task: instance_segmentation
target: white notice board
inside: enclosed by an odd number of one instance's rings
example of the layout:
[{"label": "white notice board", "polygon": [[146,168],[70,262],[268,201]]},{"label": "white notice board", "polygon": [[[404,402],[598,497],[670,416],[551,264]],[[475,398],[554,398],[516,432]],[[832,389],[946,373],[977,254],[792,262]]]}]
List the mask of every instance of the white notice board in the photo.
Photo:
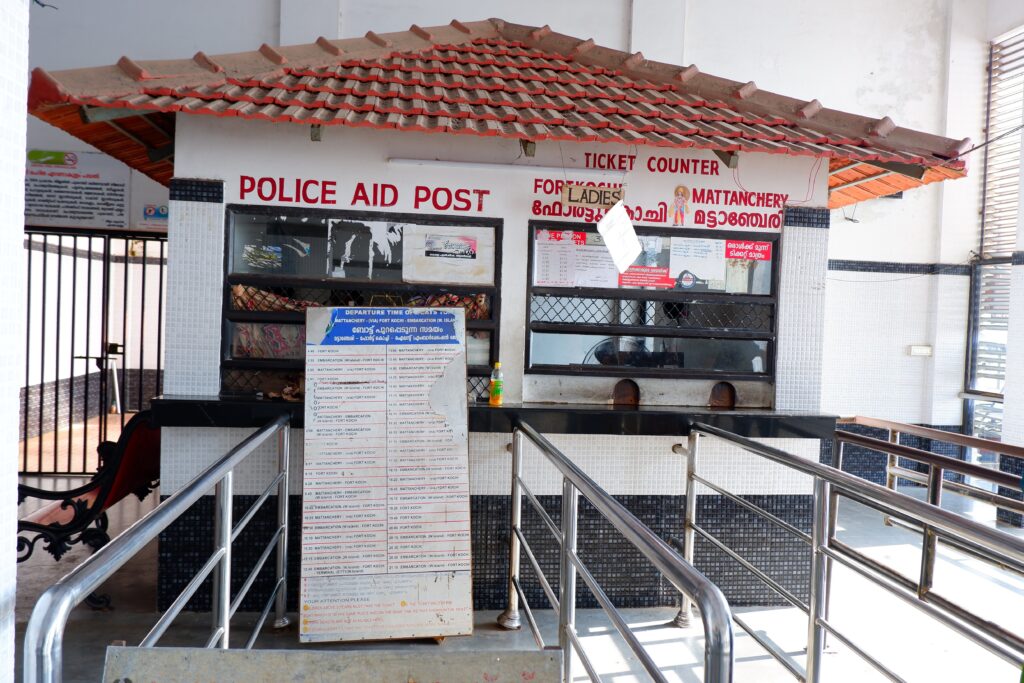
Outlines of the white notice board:
[{"label": "white notice board", "polygon": [[312,308],[307,311],[306,381],[300,600],[300,642],[448,636],[472,633],[472,620],[465,330],[464,310],[451,308]]},{"label": "white notice board", "polygon": [[107,228],[129,228],[128,214],[130,171],[126,165],[101,152],[29,150],[27,154],[25,197],[25,215],[27,224],[41,226]]}]

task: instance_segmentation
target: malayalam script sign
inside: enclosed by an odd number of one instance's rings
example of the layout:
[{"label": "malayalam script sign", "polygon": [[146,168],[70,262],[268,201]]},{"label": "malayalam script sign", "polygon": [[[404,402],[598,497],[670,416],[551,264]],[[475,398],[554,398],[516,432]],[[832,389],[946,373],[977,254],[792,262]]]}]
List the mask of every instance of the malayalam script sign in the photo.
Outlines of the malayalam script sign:
[{"label": "malayalam script sign", "polygon": [[59,227],[122,228],[128,227],[129,183],[130,173],[125,165],[100,152],[83,152],[28,150],[27,159],[25,201],[26,224]]},{"label": "malayalam script sign", "polygon": [[307,312],[305,439],[303,484],[300,642],[448,636],[470,634],[472,629],[465,326],[463,309],[413,308],[310,308]]}]

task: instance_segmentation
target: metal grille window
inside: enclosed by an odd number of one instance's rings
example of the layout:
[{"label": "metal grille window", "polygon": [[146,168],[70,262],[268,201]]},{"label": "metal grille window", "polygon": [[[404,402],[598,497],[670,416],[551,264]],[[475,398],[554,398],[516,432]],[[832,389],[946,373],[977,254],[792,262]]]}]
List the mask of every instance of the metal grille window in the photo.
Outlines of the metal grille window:
[{"label": "metal grille window", "polygon": [[301,401],[304,394],[305,312],[309,307],[334,306],[461,307],[466,311],[468,395],[472,401],[484,399],[491,366],[498,357],[498,341],[501,221],[491,219],[245,206],[229,206],[228,210],[222,340],[221,391],[224,395],[261,395]]},{"label": "metal grille window", "polygon": [[997,439],[1001,431],[1002,415],[1001,404],[1005,372],[1010,300],[1011,258],[1016,248],[1018,230],[1019,178],[1021,167],[1021,136],[1019,131],[1024,119],[1024,28],[991,45],[989,68],[981,224],[980,255],[972,270],[971,338],[965,411],[966,422],[976,435]]},{"label": "metal grille window", "polygon": [[711,378],[772,381],[774,370],[779,243],[777,234],[637,227],[637,233],[644,251],[624,273],[618,273],[594,225],[531,222],[527,330],[527,373],[611,376]]}]

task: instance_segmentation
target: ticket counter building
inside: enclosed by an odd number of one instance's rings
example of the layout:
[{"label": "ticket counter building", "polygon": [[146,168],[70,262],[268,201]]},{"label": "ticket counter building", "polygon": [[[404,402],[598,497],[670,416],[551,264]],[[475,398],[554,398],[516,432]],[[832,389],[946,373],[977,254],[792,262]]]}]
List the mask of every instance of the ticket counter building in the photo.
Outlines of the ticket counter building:
[{"label": "ticket counter building", "polygon": [[[467,372],[470,535],[463,549],[472,556],[472,609],[503,610],[509,601],[510,439],[520,420],[539,432],[664,540],[683,542],[688,477],[678,452],[695,422],[717,427],[815,462],[831,462],[835,417],[821,410],[830,210],[964,176],[969,142],[902,128],[889,119],[853,115],[701,72],[696,66],[662,64],[539,27],[492,20],[346,39],[157,62],[123,59],[109,67],[32,74],[30,112],[170,187],[164,395],[153,404],[162,432],[160,496],[171,496],[212,462],[273,418],[287,414],[291,424],[290,598],[299,596],[305,403],[306,310],[319,307],[456,307],[464,310]],[[812,523],[812,482],[805,472],[777,467],[726,442],[708,439],[703,448],[703,477],[792,526],[806,530]],[[702,486],[690,489],[702,526],[800,599],[807,601],[811,567],[800,539],[776,537],[736,502]],[[619,608],[675,604],[679,593],[590,507],[583,506],[578,524],[579,552]],[[158,603],[165,610],[204,562],[215,515],[210,495],[160,536]],[[780,604],[780,596],[709,542],[696,545],[695,564],[734,606]],[[643,251],[625,272],[617,270],[597,228],[613,194],[622,198]],[[519,463],[533,500],[554,513],[560,503],[563,476],[528,442]],[[276,471],[276,450],[269,443],[233,479],[238,515],[260,496]],[[233,551],[239,582],[258,558],[275,522],[268,510],[254,517]],[[499,360],[505,375],[505,405],[487,405],[488,373]],[[523,595],[541,607],[549,598],[523,559]],[[242,609],[259,610],[275,583],[262,574]],[[556,573],[556,544],[537,540],[536,563]],[[521,521],[527,535],[546,534],[544,519],[525,510]],[[200,589],[191,607],[210,610],[211,594]],[[884,479],[884,463],[876,460],[863,475]],[[590,594],[581,594],[580,606],[598,606]]]}]

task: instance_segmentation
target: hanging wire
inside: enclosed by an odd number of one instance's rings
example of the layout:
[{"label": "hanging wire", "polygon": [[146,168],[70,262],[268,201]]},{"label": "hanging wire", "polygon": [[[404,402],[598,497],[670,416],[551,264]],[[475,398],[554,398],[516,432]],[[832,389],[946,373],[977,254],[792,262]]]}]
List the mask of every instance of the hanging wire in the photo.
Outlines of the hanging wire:
[{"label": "hanging wire", "polygon": [[[849,279],[827,276],[825,280],[836,282],[841,282],[863,284],[877,284],[899,282],[937,275],[950,274],[959,274],[955,271],[963,267],[972,265],[973,255],[971,259],[960,263],[943,265],[936,265],[930,272],[913,274],[902,277],[892,278],[883,280],[873,279]],[[876,271],[863,271],[869,274]]]}]

